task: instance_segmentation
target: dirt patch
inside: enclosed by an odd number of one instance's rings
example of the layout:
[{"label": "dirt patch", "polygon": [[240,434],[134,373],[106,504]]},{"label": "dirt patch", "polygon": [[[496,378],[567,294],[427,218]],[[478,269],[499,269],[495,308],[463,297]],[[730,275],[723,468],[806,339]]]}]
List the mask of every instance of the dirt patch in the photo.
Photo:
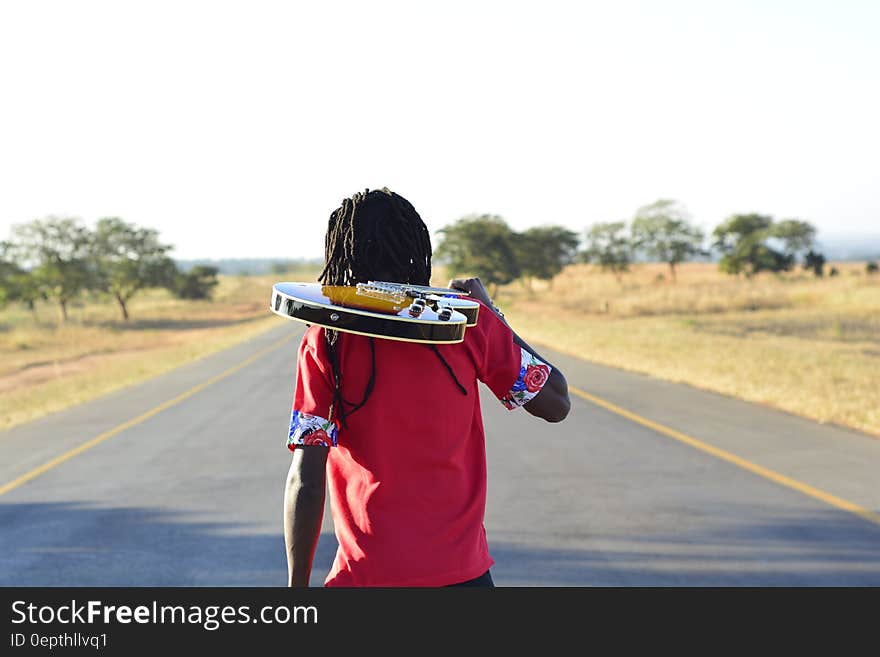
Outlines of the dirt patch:
[{"label": "dirt patch", "polygon": [[849,343],[859,342],[880,343],[880,317],[839,317],[827,316],[807,318],[779,318],[765,317],[760,320],[748,321],[726,319],[722,322],[705,322],[695,321],[689,324],[699,331],[742,338],[747,338],[754,334],[760,334],[809,340]]},{"label": "dirt patch", "polygon": [[113,361],[118,360],[132,353],[150,351],[146,349],[126,349],[111,353],[95,354],[62,360],[29,364],[25,368],[11,374],[0,376],[0,394],[41,384],[53,380],[60,380],[78,374],[92,370]]},{"label": "dirt patch", "polygon": [[[213,340],[225,330],[248,325],[260,318],[253,315],[236,316],[235,312],[225,312],[222,320],[207,319],[192,321],[185,328],[169,331],[131,331],[131,335],[139,336],[136,344],[121,348],[115,345],[107,345],[99,351],[95,350],[71,356],[53,359],[44,358],[20,364],[14,371],[0,374],[0,394],[31,388],[50,381],[62,380],[122,361],[136,354],[143,354],[142,358],[148,358],[151,352],[160,353],[166,349],[193,342]],[[237,311],[247,306],[236,306]]]}]

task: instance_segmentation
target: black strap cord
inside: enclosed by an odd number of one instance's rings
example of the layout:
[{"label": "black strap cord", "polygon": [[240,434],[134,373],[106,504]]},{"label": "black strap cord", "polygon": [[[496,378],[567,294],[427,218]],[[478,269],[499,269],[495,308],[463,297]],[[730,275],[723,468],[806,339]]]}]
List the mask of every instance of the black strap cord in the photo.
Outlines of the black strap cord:
[{"label": "black strap cord", "polygon": [[[361,401],[356,404],[345,399],[341,392],[341,374],[334,345],[330,347],[329,352],[335,383],[331,408],[339,411],[331,410],[331,415],[337,417],[342,428],[347,428],[347,418],[352,414],[364,406],[375,386],[376,374],[375,344],[373,338],[369,336],[369,342],[371,354],[371,373]],[[346,410],[345,406],[350,406],[352,410]]]},{"label": "black strap cord", "polygon": [[467,395],[467,391],[463,385],[458,380],[452,368],[448,363],[440,352],[435,344],[427,344],[428,347],[436,354],[447,370],[461,393],[466,396]]},{"label": "black strap cord", "polygon": [[[331,363],[333,367],[336,383],[333,396],[332,408],[336,409],[340,412],[331,411],[331,416],[337,416],[343,429],[347,427],[347,418],[352,414],[364,406],[374,388],[376,379],[376,363],[374,338],[370,336],[369,340],[371,355],[371,373],[361,401],[356,404],[345,399],[341,392],[341,378],[335,352],[335,348],[331,347],[330,352]],[[461,394],[467,396],[467,390],[459,381],[452,368],[440,352],[435,344],[426,344],[435,354],[447,370]],[[344,407],[352,407],[349,411]]]}]

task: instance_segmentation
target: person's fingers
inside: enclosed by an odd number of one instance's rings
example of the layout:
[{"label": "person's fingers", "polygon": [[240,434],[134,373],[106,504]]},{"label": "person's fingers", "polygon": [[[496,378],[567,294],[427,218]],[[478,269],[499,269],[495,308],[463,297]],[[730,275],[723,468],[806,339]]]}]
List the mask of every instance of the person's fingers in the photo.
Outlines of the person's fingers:
[{"label": "person's fingers", "polygon": [[465,291],[469,290],[467,283],[468,283],[467,279],[450,279],[448,286],[451,289],[456,289]]}]

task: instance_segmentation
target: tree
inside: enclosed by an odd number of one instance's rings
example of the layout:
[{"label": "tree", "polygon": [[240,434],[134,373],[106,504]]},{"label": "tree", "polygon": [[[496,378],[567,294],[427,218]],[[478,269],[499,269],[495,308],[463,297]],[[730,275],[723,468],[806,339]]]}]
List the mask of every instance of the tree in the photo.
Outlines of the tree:
[{"label": "tree", "polygon": [[873,261],[868,261],[866,264],[866,274],[870,276],[871,275],[875,275],[880,269],[877,262]]},{"label": "tree", "polygon": [[734,215],[715,228],[712,235],[716,238],[712,246],[723,254],[718,267],[723,271],[732,274],[745,273],[748,277],[761,271],[789,271],[795,263],[794,253],[778,251],[764,242],[773,236],[773,217],[753,213]]},{"label": "tree", "polygon": [[676,281],[676,265],[689,259],[694,256],[706,254],[702,247],[704,236],[702,230],[690,223],[688,213],[682,205],[673,200],[662,199],[638,209],[631,227],[633,248],[641,250],[651,257],[668,264],[672,280]]},{"label": "tree", "polygon": [[586,234],[587,249],[581,254],[586,262],[593,262],[599,265],[603,270],[612,272],[620,283],[622,274],[628,270],[632,259],[632,246],[625,234],[625,222],[616,222],[596,223],[589,228]]},{"label": "tree", "polygon": [[36,301],[45,297],[32,274],[11,261],[0,260],[0,308],[5,307],[8,303],[19,302],[23,304],[33,313],[36,309]]},{"label": "tree", "polygon": [[723,254],[720,263],[721,270],[733,274],[738,274],[746,270],[755,258],[754,252],[767,236],[773,221],[772,217],[756,214],[741,214],[732,216],[714,229],[713,234],[715,240],[712,246]]},{"label": "tree", "polygon": [[16,287],[13,281],[21,270],[15,263],[10,262],[0,259],[0,308],[4,308],[9,302],[17,300]]},{"label": "tree", "polygon": [[804,266],[815,270],[818,254],[812,250],[816,230],[809,222],[793,219],[776,222],[769,216],[756,214],[732,215],[714,230],[715,241],[713,246],[723,253],[719,266],[722,271],[735,274],[744,273],[749,276],[762,271],[788,271],[793,267],[799,254],[807,250],[810,254],[811,265],[807,265],[805,253]]},{"label": "tree", "polygon": [[218,283],[217,277],[218,267],[200,265],[192,267],[188,272],[177,272],[171,290],[179,299],[210,299],[213,293],[213,289]]},{"label": "tree", "polygon": [[47,298],[56,300],[59,304],[63,322],[68,320],[67,303],[94,282],[94,272],[88,262],[90,239],[90,232],[75,218],[50,217],[13,227],[13,250],[17,255],[16,259],[20,264],[31,265],[30,272],[36,289]]},{"label": "tree", "polygon": [[443,237],[434,252],[435,258],[440,262],[447,263],[454,275],[461,275],[467,273],[480,278],[490,289],[491,297],[496,295],[498,285],[509,283],[520,276],[521,270],[515,256],[515,235],[502,218],[496,215],[483,214],[466,216],[438,231]]},{"label": "tree", "polygon": [[23,271],[10,257],[10,252],[12,248],[12,244],[8,242],[0,242],[0,308],[4,308],[9,303],[17,300],[17,289],[16,280]]},{"label": "tree", "polygon": [[784,253],[794,256],[812,249],[816,232],[816,229],[809,223],[804,221],[793,219],[786,219],[773,224],[769,231],[769,237],[782,241]]},{"label": "tree", "polygon": [[93,260],[96,266],[98,288],[112,295],[119,305],[125,322],[129,319],[127,303],[142,288],[166,286],[172,282],[177,271],[174,262],[165,254],[173,247],[159,243],[158,231],[129,224],[118,218],[103,218],[97,222],[92,243]]},{"label": "tree", "polygon": [[25,305],[32,313],[36,312],[36,301],[45,298],[34,276],[28,271],[19,266],[14,260],[15,246],[9,242],[0,242],[0,309],[11,302],[19,302]]},{"label": "tree", "polygon": [[560,226],[551,225],[531,228],[515,236],[514,249],[518,263],[530,289],[532,278],[551,281],[565,266],[574,260],[580,240],[577,233]]},{"label": "tree", "polygon": [[18,289],[18,280],[22,275],[27,273],[15,263],[9,255],[12,245],[7,242],[0,242],[0,308],[5,307],[9,303],[19,300]]},{"label": "tree", "polygon": [[805,270],[812,270],[816,277],[822,277],[824,273],[824,266],[826,262],[825,256],[811,249],[805,254],[803,266]]}]

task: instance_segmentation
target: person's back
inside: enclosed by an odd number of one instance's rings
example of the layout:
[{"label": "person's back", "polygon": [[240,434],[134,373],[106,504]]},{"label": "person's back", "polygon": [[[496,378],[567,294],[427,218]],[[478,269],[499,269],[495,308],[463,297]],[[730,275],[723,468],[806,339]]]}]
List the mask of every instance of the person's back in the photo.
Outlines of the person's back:
[{"label": "person's back", "polygon": [[[482,381],[509,409],[525,404],[528,411],[555,422],[564,418],[569,405],[563,376],[514,335],[491,305],[481,284],[473,280],[452,282],[483,302],[477,326],[467,329],[463,344],[431,345],[386,340],[310,327],[303,338],[298,356],[297,381],[288,445],[295,452],[287,488],[285,524],[291,585],[307,585],[320,522],[326,473],[339,548],[326,584],[350,586],[434,586],[461,583],[485,575],[492,564],[483,525],[486,497],[486,460],[478,381]],[[370,193],[378,206],[397,196],[384,191]],[[396,280],[387,266],[372,279]],[[350,208],[352,228],[357,224],[357,207]],[[428,280],[402,280],[398,281],[426,285]],[[333,256],[328,233],[328,262]]]}]

